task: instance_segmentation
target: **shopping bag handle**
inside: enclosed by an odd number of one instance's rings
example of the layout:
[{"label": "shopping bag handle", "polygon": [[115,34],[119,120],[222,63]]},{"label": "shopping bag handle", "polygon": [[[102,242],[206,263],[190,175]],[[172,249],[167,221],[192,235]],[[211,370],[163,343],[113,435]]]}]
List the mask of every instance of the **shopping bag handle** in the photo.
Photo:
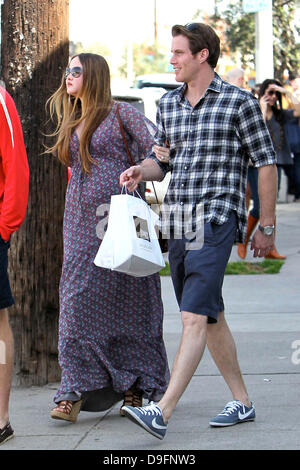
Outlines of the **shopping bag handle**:
[{"label": "shopping bag handle", "polygon": [[[121,190],[121,194],[124,194],[124,189],[125,191],[125,192],[128,196],[128,192],[126,183],[124,183]],[[133,197],[135,194],[136,193],[137,194],[139,198],[143,200],[143,199],[138,191],[135,189],[132,193]]]}]

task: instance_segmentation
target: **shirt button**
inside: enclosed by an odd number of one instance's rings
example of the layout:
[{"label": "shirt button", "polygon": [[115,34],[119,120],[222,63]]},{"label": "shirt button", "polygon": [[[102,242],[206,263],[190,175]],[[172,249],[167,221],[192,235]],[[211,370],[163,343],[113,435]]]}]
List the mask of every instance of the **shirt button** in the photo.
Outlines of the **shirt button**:
[{"label": "shirt button", "polygon": [[181,186],[184,187],[185,185],[185,183],[182,183]]},{"label": "shirt button", "polygon": [[186,166],[183,168],[186,170],[189,168]]},{"label": "shirt button", "polygon": [[181,201],[180,204],[181,205],[185,204]]}]

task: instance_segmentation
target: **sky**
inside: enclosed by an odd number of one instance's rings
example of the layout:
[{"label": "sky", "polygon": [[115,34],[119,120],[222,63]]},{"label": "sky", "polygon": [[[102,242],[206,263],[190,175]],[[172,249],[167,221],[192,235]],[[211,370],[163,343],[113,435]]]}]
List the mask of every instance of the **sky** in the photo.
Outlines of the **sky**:
[{"label": "sky", "polygon": [[[85,48],[96,42],[106,46],[112,51],[111,57],[107,58],[113,75],[117,72],[119,66],[123,59],[125,47],[133,43],[141,43],[145,42],[154,43],[154,12],[155,0],[69,0],[69,39],[74,42],[81,42]],[[171,47],[171,27],[175,24],[185,24],[193,21],[193,16],[204,2],[200,0],[156,0],[157,38],[158,42],[167,52]],[[205,9],[207,13],[212,14],[214,10],[214,0],[205,0]]]},{"label": "sky", "polygon": [[[84,46],[94,42],[98,42],[109,45],[111,49],[117,49],[124,48],[124,44],[129,40],[136,42],[142,42],[147,41],[154,42],[154,10],[155,0],[70,0],[69,14],[70,34],[70,40],[77,42],[82,42]],[[184,24],[191,22],[194,14],[201,6],[201,0],[156,0],[158,41],[169,47],[171,40],[170,28],[175,23]],[[214,0],[205,0],[205,5],[206,9],[209,13],[213,13]]]},{"label": "sky", "polygon": [[[70,0],[70,39],[76,42],[81,41],[84,45],[97,41],[101,42],[120,43],[124,42],[131,36],[134,41],[147,40],[153,40],[154,36],[154,10],[155,0]],[[201,0],[156,0],[156,5],[158,29],[158,33],[161,37],[165,37],[165,32],[169,33],[170,38],[170,26],[177,23],[184,24],[191,21],[194,14],[201,5]],[[209,12],[213,12],[214,0],[205,0],[205,7]]]},{"label": "sky", "polygon": [[154,7],[156,3],[157,33],[158,43],[168,52],[171,48],[171,27],[175,24],[185,24],[193,21],[193,17],[199,8],[209,14],[213,14],[216,1],[220,11],[228,4],[228,0],[69,0],[69,39],[74,42],[81,42],[85,48],[96,42],[107,47],[111,52],[111,57],[107,57],[112,74],[116,75],[120,64],[123,60],[125,48],[132,43],[141,43],[145,42],[154,43]]}]

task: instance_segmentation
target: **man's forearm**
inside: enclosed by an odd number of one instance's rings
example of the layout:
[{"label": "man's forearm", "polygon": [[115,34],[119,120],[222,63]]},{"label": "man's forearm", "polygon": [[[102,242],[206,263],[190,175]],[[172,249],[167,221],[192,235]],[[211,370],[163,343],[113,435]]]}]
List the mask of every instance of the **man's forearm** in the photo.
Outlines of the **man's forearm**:
[{"label": "man's forearm", "polygon": [[153,160],[149,158],[146,158],[140,165],[142,173],[142,180],[145,181],[162,181],[164,177],[163,171],[161,169],[157,163]]},{"label": "man's forearm", "polygon": [[260,202],[260,224],[263,226],[269,225],[273,225],[275,221],[275,213],[277,194],[277,169],[276,165],[269,165],[258,168],[258,190]]}]

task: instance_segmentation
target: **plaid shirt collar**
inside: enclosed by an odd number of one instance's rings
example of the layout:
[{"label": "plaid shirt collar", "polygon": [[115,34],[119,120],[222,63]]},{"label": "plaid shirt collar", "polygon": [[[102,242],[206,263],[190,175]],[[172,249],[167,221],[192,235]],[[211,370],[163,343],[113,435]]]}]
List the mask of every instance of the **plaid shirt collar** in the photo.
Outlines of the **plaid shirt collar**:
[{"label": "plaid shirt collar", "polygon": [[[207,96],[208,92],[211,91],[215,92],[220,93],[222,88],[222,80],[216,72],[213,80],[212,80],[210,84],[206,90],[204,95],[203,96],[203,97]],[[186,105],[190,107],[191,106],[185,96],[187,89],[187,84],[185,83],[177,89],[177,100],[179,104]]]}]

